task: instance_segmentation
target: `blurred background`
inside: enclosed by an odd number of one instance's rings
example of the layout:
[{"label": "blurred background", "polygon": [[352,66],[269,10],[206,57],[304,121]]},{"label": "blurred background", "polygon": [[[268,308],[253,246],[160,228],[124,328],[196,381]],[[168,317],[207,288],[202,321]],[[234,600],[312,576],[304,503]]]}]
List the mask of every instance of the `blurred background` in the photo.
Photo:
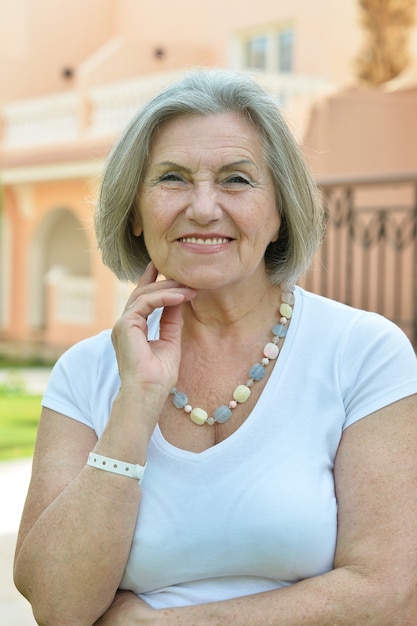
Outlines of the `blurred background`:
[{"label": "blurred background", "polygon": [[92,228],[94,205],[103,164],[111,146],[127,122],[147,99],[193,67],[225,67],[251,73],[276,99],[306,155],[329,210],[327,235],[310,271],[299,283],[314,291],[358,307],[380,312],[401,326],[417,348],[417,39],[416,0],[209,0],[70,0],[0,0],[0,496],[3,504],[0,519],[0,623],[9,626],[29,626],[35,624],[28,604],[13,587],[11,572],[16,533],[28,483],[41,397],[52,363],[70,344],[114,325],[132,286],[120,283],[101,263]]}]

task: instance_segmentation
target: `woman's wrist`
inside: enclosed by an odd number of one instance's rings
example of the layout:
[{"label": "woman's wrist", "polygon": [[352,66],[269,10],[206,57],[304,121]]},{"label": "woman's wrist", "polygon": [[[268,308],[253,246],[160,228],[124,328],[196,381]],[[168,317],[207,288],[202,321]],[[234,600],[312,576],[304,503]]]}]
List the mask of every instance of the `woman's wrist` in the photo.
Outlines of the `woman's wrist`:
[{"label": "woman's wrist", "polygon": [[119,391],[114,401],[109,422],[120,430],[122,442],[130,439],[135,442],[135,448],[137,443],[144,441],[147,446],[158,420],[167,396],[163,401],[157,401],[145,394],[141,394],[137,389],[133,389],[129,387],[122,387]]}]

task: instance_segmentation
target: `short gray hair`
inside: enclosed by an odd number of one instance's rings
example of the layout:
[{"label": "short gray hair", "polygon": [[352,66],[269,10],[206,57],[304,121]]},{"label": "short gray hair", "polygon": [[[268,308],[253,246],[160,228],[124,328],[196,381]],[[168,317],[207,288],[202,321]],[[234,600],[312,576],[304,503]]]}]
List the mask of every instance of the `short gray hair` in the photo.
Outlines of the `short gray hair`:
[{"label": "short gray hair", "polygon": [[307,270],[322,240],[325,220],[322,200],[300,148],[288,127],[273,97],[268,94],[250,77],[242,73],[219,69],[192,71],[177,83],[170,85],[144,105],[128,125],[108,157],[102,180],[95,218],[96,235],[103,261],[120,279],[136,282],[150,260],[142,235],[137,237],[132,232],[132,217],[137,210],[136,202],[138,191],[146,170],[153,133],[164,121],[183,115],[210,115],[228,112],[236,112],[246,115],[258,130],[265,150],[265,158],[273,177],[281,225],[277,241],[270,244],[264,253],[269,279],[275,284],[291,284]]}]

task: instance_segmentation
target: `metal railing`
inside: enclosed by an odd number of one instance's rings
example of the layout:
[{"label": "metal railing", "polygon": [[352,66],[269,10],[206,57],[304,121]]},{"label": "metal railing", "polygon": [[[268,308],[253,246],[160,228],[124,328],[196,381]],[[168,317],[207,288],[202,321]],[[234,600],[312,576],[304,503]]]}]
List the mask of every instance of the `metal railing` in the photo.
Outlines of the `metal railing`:
[{"label": "metal railing", "polygon": [[392,320],[402,328],[417,349],[417,171],[395,174],[319,180],[319,185],[328,208],[329,218],[326,236],[322,245],[314,260],[311,271],[304,277],[302,283],[307,289],[356,307],[377,312]]}]

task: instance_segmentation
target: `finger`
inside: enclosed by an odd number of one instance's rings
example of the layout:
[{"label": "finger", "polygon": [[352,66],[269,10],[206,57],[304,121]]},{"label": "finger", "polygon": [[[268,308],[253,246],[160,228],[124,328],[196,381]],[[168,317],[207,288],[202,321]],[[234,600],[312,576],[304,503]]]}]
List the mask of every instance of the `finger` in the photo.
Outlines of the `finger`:
[{"label": "finger", "polygon": [[124,310],[125,312],[132,307],[137,298],[145,294],[155,291],[165,289],[181,289],[185,286],[171,279],[165,279],[157,281],[156,280],[158,273],[154,266],[151,267],[151,263],[146,270],[146,275],[144,274],[139,281],[137,285],[131,293],[128,299]]},{"label": "finger", "polygon": [[190,300],[195,296],[196,291],[187,287],[175,287],[160,289],[153,291],[139,294],[130,304],[127,308],[125,312],[128,317],[134,317],[138,316],[146,318],[155,310],[159,308],[170,307],[178,305]]},{"label": "finger", "polygon": [[[164,321],[161,326],[160,335],[160,339],[170,342],[177,342],[181,332],[182,322],[181,306],[186,299],[190,299],[195,295],[189,288],[184,288],[183,291],[162,291],[154,292],[138,298],[115,324],[112,331],[112,342],[117,353],[121,351],[120,347],[129,335],[131,331],[139,331],[142,336],[143,340],[147,341],[147,318],[154,311],[159,308],[163,308]],[[174,309],[171,314],[166,312]]]},{"label": "finger", "polygon": [[158,274],[158,271],[152,261],[151,261],[146,268],[144,272],[140,278],[137,284],[138,287],[142,285],[150,284],[155,282],[157,278]]},{"label": "finger", "polygon": [[180,304],[164,308],[161,318],[160,323],[159,338],[164,341],[175,342],[179,341],[183,325],[182,310],[182,304]]},{"label": "finger", "polygon": [[143,286],[154,284],[158,275],[158,271],[151,261],[147,266],[144,272],[139,279],[137,284],[127,300],[126,305],[124,311],[130,309],[135,299],[137,298],[138,292]]}]

